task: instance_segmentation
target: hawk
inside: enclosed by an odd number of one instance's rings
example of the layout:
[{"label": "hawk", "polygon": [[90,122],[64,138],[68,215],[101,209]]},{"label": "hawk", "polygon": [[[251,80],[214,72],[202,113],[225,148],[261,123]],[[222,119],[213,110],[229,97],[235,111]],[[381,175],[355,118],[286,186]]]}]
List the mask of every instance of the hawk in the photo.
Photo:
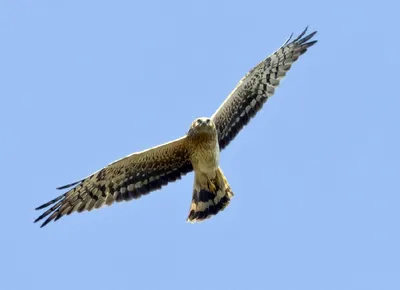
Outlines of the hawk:
[{"label": "hawk", "polygon": [[192,199],[187,220],[191,222],[201,221],[215,215],[226,207],[234,195],[228,182],[219,165],[220,152],[236,137],[239,132],[262,107],[265,102],[273,95],[281,80],[290,69],[292,64],[313,45],[318,41],[310,41],[317,31],[306,35],[307,27],[299,36],[292,40],[293,33],[286,42],[277,50],[253,68],[244,76],[218,109],[210,118],[201,117],[193,121],[186,135],[176,140],[139,152],[134,153],[112,163],[102,169],[79,181],[57,188],[62,189],[70,188],[67,192],[40,206],[36,210],[50,207],[34,221],[37,222],[46,218],[41,227],[45,226],[52,220],[56,221],[66,215],[76,212],[90,211],[116,202],[127,201],[138,198],[160,188],[194,170],[194,185]]}]

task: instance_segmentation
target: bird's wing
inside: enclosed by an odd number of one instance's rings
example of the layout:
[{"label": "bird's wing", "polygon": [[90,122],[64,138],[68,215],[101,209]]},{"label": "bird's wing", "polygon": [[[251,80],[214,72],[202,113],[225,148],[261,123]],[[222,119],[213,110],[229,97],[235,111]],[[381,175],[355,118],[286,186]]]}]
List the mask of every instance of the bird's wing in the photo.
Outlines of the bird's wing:
[{"label": "bird's wing", "polygon": [[291,36],[280,48],[257,65],[242,78],[237,85],[214,114],[212,118],[217,128],[220,149],[225,148],[236,136],[239,132],[262,107],[269,97],[273,95],[281,80],[294,62],[311,46],[318,41],[309,41],[316,33],[316,31],[306,35],[307,27],[298,37],[291,41]]},{"label": "bird's wing", "polygon": [[35,209],[39,210],[51,206],[48,210],[38,217],[35,222],[47,217],[41,227],[44,226],[52,220],[56,220],[75,211],[80,212],[102,207],[104,205],[110,205],[116,201],[127,201],[133,198],[137,198],[152,191],[159,189],[163,186],[180,178],[187,173],[193,170],[186,144],[186,136],[181,138],[141,152],[134,153],[112,163],[102,169],[82,180],[59,188],[57,189],[63,189],[74,186],[71,190]]}]

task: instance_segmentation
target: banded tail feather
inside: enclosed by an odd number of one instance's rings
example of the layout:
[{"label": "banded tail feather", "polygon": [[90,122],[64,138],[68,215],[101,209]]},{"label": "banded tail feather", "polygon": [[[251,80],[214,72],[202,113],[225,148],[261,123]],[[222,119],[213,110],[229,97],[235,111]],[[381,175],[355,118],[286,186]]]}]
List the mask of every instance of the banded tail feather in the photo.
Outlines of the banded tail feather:
[{"label": "banded tail feather", "polygon": [[231,189],[229,184],[221,169],[219,167],[216,171],[215,178],[210,180],[205,176],[195,173],[195,180],[192,200],[187,221],[191,223],[202,221],[211,217],[226,208],[234,194]]}]

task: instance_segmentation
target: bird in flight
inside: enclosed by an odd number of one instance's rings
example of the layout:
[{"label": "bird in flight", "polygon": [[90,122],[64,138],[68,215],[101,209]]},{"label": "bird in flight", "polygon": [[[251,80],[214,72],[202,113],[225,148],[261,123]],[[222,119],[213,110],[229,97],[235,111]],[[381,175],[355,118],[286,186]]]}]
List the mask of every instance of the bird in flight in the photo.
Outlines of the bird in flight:
[{"label": "bird in flight", "polygon": [[293,33],[286,42],[277,50],[253,68],[244,76],[218,109],[210,118],[203,117],[195,119],[192,123],[186,135],[178,139],[140,152],[136,152],[112,163],[102,169],[79,181],[57,188],[62,189],[70,188],[67,192],[36,208],[38,210],[49,208],[34,221],[37,222],[46,218],[40,227],[46,226],[52,220],[56,221],[66,215],[76,212],[90,211],[116,202],[127,201],[138,198],[160,188],[194,170],[194,185],[192,199],[187,220],[191,222],[201,221],[215,215],[226,207],[234,195],[228,182],[219,165],[220,152],[233,140],[240,131],[261,108],[266,101],[273,95],[281,80],[290,69],[292,64],[313,45],[318,41],[310,41],[317,31],[306,35],[307,27],[299,36],[292,40]]}]

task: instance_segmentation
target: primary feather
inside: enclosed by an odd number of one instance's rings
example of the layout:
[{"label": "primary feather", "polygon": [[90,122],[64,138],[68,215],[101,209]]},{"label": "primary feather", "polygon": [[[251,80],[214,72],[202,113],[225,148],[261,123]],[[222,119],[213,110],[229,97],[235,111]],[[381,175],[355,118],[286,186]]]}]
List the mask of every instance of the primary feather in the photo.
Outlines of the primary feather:
[{"label": "primary feather", "polygon": [[273,95],[281,80],[290,69],[292,64],[313,45],[318,41],[309,41],[317,32],[315,31],[305,36],[307,28],[297,37],[291,41],[292,34],[284,45],[253,68],[244,76],[218,109],[211,118],[214,122],[217,128],[219,139],[219,145],[221,150],[225,148],[237,135],[240,131],[261,108],[266,101]]}]

